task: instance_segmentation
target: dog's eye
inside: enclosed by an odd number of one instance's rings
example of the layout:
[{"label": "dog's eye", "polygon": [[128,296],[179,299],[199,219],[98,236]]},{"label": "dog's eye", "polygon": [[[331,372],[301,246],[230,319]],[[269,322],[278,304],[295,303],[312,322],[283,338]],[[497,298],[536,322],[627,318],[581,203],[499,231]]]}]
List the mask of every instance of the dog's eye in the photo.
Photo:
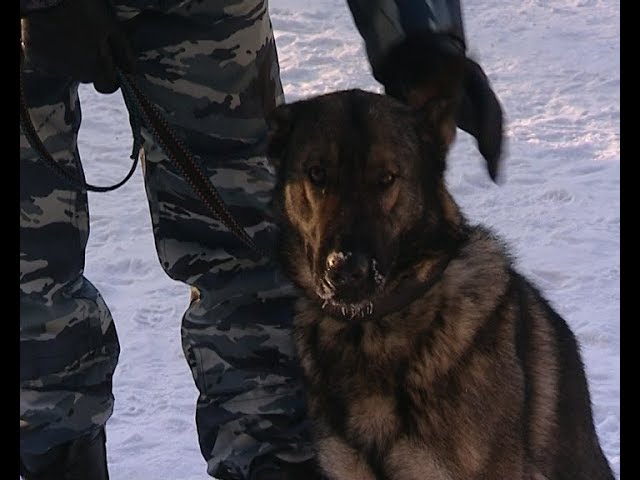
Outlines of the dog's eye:
[{"label": "dog's eye", "polygon": [[321,187],[326,184],[327,176],[326,169],[320,166],[313,166],[308,169],[308,176],[312,184],[316,186]]},{"label": "dog's eye", "polygon": [[388,187],[395,181],[396,177],[393,173],[387,172],[379,179],[378,183],[380,187],[384,188]]}]

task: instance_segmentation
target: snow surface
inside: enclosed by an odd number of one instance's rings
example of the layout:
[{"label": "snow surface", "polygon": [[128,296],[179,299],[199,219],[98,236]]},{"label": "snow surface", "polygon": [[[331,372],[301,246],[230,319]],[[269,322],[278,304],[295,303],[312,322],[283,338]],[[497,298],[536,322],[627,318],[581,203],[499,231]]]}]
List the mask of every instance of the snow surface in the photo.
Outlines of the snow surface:
[{"label": "snow surface", "polygon": [[[482,0],[463,3],[469,51],[483,65],[506,111],[508,146],[504,185],[492,185],[471,137],[461,131],[450,158],[447,182],[470,220],[492,226],[510,245],[520,270],[536,283],[568,322],[581,342],[593,401],[597,429],[606,454],[618,476],[620,467],[619,285],[620,77],[620,6],[615,0]],[[103,294],[115,318],[122,350],[114,381],[115,411],[108,425],[108,457],[112,480],[206,480],[205,465],[199,450],[194,421],[196,391],[180,345],[180,318],[188,303],[188,288],[166,277],[157,260],[140,169],[129,183],[115,193],[90,194],[91,234],[87,252],[86,275]],[[371,76],[362,45],[344,0],[271,0],[271,13],[276,35],[284,87],[288,101],[330,91],[355,87],[379,91],[379,86]],[[103,184],[120,179],[128,169],[131,141],[124,105],[119,95],[102,96],[88,86],[81,86],[83,118],[79,146],[89,182]]]}]

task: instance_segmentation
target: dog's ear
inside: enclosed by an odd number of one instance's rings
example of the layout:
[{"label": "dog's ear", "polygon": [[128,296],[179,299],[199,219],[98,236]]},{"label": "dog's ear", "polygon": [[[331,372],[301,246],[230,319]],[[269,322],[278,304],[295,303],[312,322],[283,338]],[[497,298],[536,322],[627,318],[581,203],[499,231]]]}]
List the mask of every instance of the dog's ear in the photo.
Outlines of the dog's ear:
[{"label": "dog's ear", "polygon": [[450,146],[455,138],[457,129],[456,120],[456,114],[459,102],[458,98],[438,97],[434,97],[418,104],[418,123],[419,134],[423,135],[432,141],[436,141],[440,145],[446,148]]},{"label": "dog's ear", "polygon": [[391,49],[386,62],[376,72],[379,77],[385,79],[385,92],[418,110],[418,119],[427,123],[418,126],[421,134],[436,135],[436,140],[447,146],[454,141],[456,130],[456,113],[463,95],[463,84],[465,76],[465,61],[464,46],[454,38],[448,35],[424,31],[407,37],[403,42]]},{"label": "dog's ear", "polygon": [[437,33],[426,30],[410,34],[402,41],[392,47],[379,64],[374,66],[374,76],[384,85],[386,94],[414,106],[420,106],[428,100],[437,96],[442,97],[453,97],[462,93],[466,57],[464,44],[457,38],[446,33]]},{"label": "dog's ear", "polygon": [[[503,148],[503,115],[501,105],[491,87],[487,77],[478,63],[466,56],[465,44],[457,37],[444,33],[425,31],[411,33],[400,43],[390,49],[388,54],[374,68],[374,75],[385,87],[385,93],[418,108],[427,106],[441,127],[443,141],[450,143],[454,139],[455,131],[449,128],[449,115],[444,116],[436,111],[443,111],[442,107],[432,108],[434,104],[453,99],[456,109],[456,125],[476,138],[479,151],[486,160],[488,172],[493,180],[497,181],[501,160],[504,155]],[[436,98],[441,99],[429,105],[427,103]]]},{"label": "dog's ear", "polygon": [[266,120],[268,128],[267,142],[267,157],[274,167],[279,168],[288,144],[293,124],[294,108],[291,104],[283,104],[273,109],[267,116]]}]

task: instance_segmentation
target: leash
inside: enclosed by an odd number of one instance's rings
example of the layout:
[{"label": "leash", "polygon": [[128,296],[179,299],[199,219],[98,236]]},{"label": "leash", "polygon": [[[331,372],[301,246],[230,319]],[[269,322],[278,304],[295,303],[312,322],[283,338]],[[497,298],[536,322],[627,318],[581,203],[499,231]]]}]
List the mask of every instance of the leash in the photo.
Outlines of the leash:
[{"label": "leash", "polygon": [[218,220],[243,243],[261,256],[267,256],[255,243],[242,226],[238,224],[209,178],[177,135],[171,128],[162,114],[158,109],[144,94],[132,75],[127,75],[117,69],[118,76],[125,101],[130,110],[136,113],[137,118],[152,134],[154,138],[167,156],[177,168],[196,194],[214,217]]},{"label": "leash", "polygon": [[32,122],[25,99],[23,75],[23,53],[21,47],[20,72],[20,125],[30,145],[47,166],[55,173],[76,188],[94,192],[106,192],[115,190],[126,183],[134,173],[137,163],[141,140],[136,134],[141,124],[149,130],[165,154],[178,170],[211,214],[244,244],[261,257],[269,257],[266,253],[258,247],[242,226],[237,222],[206,174],[170,126],[159,110],[144,94],[132,75],[127,75],[117,68],[117,73],[125,103],[132,117],[134,141],[134,152],[131,156],[133,164],[126,177],[115,185],[105,187],[92,185],[68,172],[54,160],[40,139]]},{"label": "leash", "polygon": [[23,52],[20,48],[20,68],[19,91],[20,115],[20,125],[25,136],[29,144],[43,161],[45,165],[57,175],[77,189],[95,192],[107,192],[115,190],[125,184],[132,176],[137,166],[138,156],[134,155],[131,156],[133,163],[129,171],[123,180],[111,186],[95,186],[78,177],[73,175],[55,161],[44,145],[39,137],[31,119],[26,102],[25,97],[23,73]]}]

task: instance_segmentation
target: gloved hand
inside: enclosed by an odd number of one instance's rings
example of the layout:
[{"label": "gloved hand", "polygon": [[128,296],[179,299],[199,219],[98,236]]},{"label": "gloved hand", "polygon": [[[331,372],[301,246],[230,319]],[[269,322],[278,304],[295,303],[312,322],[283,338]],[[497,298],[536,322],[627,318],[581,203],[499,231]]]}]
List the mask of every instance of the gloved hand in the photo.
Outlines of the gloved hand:
[{"label": "gloved hand", "polygon": [[135,56],[108,0],[64,0],[60,5],[27,13],[21,20],[21,38],[23,51],[28,62],[35,68],[47,73],[65,76],[84,83],[93,83],[96,90],[101,93],[112,93],[118,89],[119,84],[115,70],[116,66],[128,74],[135,71]]},{"label": "gloved hand", "polygon": [[426,31],[409,36],[398,45],[390,49],[384,60],[373,68],[374,77],[385,86],[385,93],[409,104],[417,106],[423,105],[436,92],[443,93],[450,98],[458,100],[457,126],[476,137],[479,151],[485,159],[490,177],[495,181],[498,176],[503,144],[503,113],[499,102],[480,66],[465,55],[464,46],[458,39],[447,34]]}]

